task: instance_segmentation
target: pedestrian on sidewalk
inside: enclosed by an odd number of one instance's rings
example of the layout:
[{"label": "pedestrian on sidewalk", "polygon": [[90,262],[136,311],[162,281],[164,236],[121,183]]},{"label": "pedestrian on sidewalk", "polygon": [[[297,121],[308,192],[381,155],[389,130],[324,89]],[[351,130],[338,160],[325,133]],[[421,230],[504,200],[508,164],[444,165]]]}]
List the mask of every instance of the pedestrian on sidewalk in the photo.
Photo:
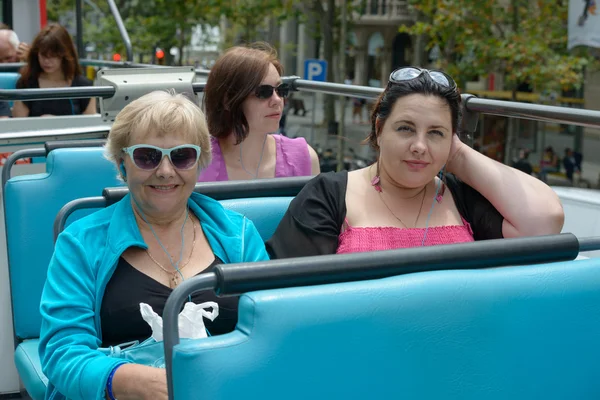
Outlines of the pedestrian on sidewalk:
[{"label": "pedestrian on sidewalk", "polygon": [[540,162],[540,170],[539,177],[543,182],[547,183],[547,175],[550,173],[555,173],[559,172],[560,166],[558,157],[554,151],[552,146],[547,146]]}]

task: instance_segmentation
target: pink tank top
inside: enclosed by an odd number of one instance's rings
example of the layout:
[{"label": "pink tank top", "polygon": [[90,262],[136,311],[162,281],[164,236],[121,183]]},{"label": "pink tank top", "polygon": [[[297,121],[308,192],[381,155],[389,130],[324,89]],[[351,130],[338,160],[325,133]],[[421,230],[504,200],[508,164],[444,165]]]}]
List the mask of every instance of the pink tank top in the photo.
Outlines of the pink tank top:
[{"label": "pink tank top", "polygon": [[[278,134],[273,134],[276,144],[276,156],[275,177],[310,176],[312,173],[311,161],[307,143],[305,139],[301,137],[292,139]],[[198,180],[199,182],[218,181],[228,181],[228,176],[226,166],[218,140],[211,136],[212,156],[212,161],[210,165],[202,171]]]},{"label": "pink tank top", "polygon": [[346,223],[347,228],[339,237],[339,242],[336,254],[386,250],[445,244],[468,242],[474,241],[473,232],[469,223],[463,219],[463,225],[431,227],[427,229],[427,235],[423,244],[425,228],[409,228],[383,227],[352,227]]}]

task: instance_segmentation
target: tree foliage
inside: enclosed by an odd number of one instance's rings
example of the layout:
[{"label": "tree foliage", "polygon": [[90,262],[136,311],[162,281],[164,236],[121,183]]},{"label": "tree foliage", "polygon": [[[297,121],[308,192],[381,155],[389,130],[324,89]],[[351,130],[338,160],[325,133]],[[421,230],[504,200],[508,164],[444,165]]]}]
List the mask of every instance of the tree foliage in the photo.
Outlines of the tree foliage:
[{"label": "tree foliage", "polygon": [[568,1],[526,0],[513,0],[509,1],[495,0],[408,0],[418,16],[418,22],[410,27],[403,27],[399,30],[415,35],[422,34],[429,38],[427,50],[438,49],[438,64],[462,83],[475,76],[485,76],[492,72],[504,73],[506,87],[514,90],[520,83],[527,83],[537,91],[552,90],[566,90],[580,87],[583,81],[583,70],[591,59],[585,54],[568,53],[567,48]]},{"label": "tree foliage", "polygon": [[[198,25],[217,25],[223,6],[228,2],[223,0],[117,0],[116,3],[136,54],[150,56],[156,46],[163,48],[169,57],[169,48],[176,47],[181,51],[190,41],[192,29]],[[93,44],[96,49],[95,53],[102,54],[113,52],[125,53],[125,46],[119,32],[114,18],[107,2],[102,0],[85,0],[83,4],[84,19],[84,43]],[[63,22],[66,16],[75,15],[75,0],[50,0],[47,4],[48,17],[49,21]]]},{"label": "tree foliage", "polygon": [[268,34],[270,28],[279,26],[281,22],[290,16],[291,8],[291,3],[287,0],[232,0],[228,1],[224,1],[219,10],[220,14],[226,17],[230,25],[228,32],[223,32],[226,36],[226,43],[230,45],[241,43],[248,43],[265,38]]}]

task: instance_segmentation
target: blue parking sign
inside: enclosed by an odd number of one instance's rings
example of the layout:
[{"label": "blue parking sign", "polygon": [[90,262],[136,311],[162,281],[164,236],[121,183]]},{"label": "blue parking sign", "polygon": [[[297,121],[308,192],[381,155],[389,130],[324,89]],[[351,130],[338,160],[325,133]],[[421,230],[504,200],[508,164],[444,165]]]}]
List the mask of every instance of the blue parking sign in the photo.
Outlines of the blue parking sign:
[{"label": "blue parking sign", "polygon": [[327,61],[323,60],[315,59],[306,59],[304,65],[304,80],[320,81],[322,82],[326,81],[327,75]]}]

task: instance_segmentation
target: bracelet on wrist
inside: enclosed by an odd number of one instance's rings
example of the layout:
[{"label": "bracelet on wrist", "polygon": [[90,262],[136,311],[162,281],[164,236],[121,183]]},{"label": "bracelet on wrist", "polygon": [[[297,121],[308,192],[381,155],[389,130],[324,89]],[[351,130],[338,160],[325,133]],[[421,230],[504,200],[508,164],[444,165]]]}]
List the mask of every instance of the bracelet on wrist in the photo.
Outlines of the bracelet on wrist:
[{"label": "bracelet on wrist", "polygon": [[108,396],[110,400],[117,400],[114,396],[112,388],[113,381],[114,375],[118,368],[122,366],[124,364],[120,364],[116,366],[115,366],[110,373],[108,378],[106,388]]}]

